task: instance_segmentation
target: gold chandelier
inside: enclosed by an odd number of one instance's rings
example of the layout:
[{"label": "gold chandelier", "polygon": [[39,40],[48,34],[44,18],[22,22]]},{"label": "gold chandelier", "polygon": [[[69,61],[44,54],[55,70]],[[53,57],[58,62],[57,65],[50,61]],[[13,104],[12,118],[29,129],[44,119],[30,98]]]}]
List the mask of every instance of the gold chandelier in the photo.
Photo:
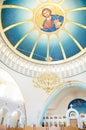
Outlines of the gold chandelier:
[{"label": "gold chandelier", "polygon": [[44,89],[47,93],[51,92],[53,90],[58,88],[59,85],[60,87],[62,83],[60,78],[54,73],[47,72],[42,74],[41,74],[37,77],[33,79],[34,85],[35,87]]}]

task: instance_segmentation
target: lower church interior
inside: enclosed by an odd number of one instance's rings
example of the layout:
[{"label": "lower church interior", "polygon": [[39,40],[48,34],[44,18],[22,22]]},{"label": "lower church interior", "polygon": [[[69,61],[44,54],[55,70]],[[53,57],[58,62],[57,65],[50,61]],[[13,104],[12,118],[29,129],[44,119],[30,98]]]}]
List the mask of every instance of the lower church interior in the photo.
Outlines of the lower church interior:
[{"label": "lower church interior", "polygon": [[86,130],[86,1],[84,0],[30,0],[0,0],[0,130]]}]

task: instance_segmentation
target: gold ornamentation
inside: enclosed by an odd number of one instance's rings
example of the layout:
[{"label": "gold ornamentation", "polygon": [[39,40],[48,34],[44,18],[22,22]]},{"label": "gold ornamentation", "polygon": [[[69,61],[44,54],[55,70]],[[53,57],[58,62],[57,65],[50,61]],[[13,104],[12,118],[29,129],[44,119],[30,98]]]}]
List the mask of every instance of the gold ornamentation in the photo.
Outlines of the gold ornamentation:
[{"label": "gold ornamentation", "polygon": [[33,83],[34,81],[34,86],[38,88],[42,88],[43,89],[48,93],[55,89],[57,89],[61,84],[62,83],[60,78],[54,73],[47,72],[45,73],[44,73],[35,78],[34,77]]}]

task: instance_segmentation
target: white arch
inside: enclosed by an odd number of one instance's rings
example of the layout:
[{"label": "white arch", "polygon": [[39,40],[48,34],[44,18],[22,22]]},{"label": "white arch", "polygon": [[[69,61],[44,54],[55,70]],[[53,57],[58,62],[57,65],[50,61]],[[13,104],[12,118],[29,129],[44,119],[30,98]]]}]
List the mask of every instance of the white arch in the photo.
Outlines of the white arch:
[{"label": "white arch", "polygon": [[[78,128],[80,128],[80,120],[78,111],[71,107],[67,112],[66,114],[67,120],[67,125],[70,126],[70,119],[77,119],[78,123]],[[70,116],[71,112],[74,112],[75,114],[75,116]]]},{"label": "white arch", "polygon": [[[63,86],[55,91],[54,92],[53,94],[52,92],[46,103],[45,102],[45,106],[41,107],[44,108],[40,110],[41,112],[39,113],[41,113],[38,121],[38,125],[40,125],[42,121],[43,117],[44,116],[46,111],[48,107],[57,95],[63,91],[67,88],[70,87],[68,82],[66,82]],[[86,90],[86,85],[78,81],[76,81],[72,83],[72,80],[71,83],[72,88],[74,88],[78,86],[78,87],[83,89]]]},{"label": "white arch", "polygon": [[18,86],[13,79],[7,72],[2,69],[0,69],[0,109],[4,109],[6,108],[9,112],[8,111],[8,116],[9,118],[5,120],[4,125],[10,126],[10,123],[11,113],[16,110],[17,112],[18,110],[21,114],[22,119],[21,126],[23,127],[26,123],[26,115],[25,104],[24,99],[22,95]]},{"label": "white arch", "polygon": [[11,125],[11,127],[19,127],[19,122],[21,114],[20,112],[15,110],[12,114],[10,119]]}]

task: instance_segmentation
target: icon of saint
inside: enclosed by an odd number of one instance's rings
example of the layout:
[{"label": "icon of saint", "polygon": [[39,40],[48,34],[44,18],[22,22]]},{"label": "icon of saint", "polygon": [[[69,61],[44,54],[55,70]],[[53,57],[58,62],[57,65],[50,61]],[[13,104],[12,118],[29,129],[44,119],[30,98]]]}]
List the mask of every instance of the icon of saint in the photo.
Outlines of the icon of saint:
[{"label": "icon of saint", "polygon": [[42,15],[45,19],[41,28],[41,30],[45,31],[46,32],[52,32],[57,30],[62,26],[64,19],[64,17],[57,14],[52,14],[52,13],[51,9],[47,8],[44,8],[42,11]]}]

